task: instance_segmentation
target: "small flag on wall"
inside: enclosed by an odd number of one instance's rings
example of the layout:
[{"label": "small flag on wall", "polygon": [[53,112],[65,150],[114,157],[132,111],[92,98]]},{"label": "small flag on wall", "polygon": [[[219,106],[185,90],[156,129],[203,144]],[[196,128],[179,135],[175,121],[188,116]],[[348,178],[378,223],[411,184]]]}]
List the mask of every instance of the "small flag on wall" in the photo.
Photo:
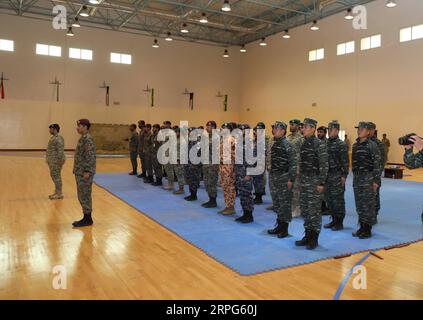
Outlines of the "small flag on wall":
[{"label": "small flag on wall", "polygon": [[190,94],[189,92],[190,97],[189,102],[189,106],[192,111],[194,108],[194,94],[192,91]]},{"label": "small flag on wall", "polygon": [[226,112],[227,111],[228,103],[228,96],[229,95],[225,94],[224,99],[224,111]]},{"label": "small flag on wall", "polygon": [[106,86],[106,106],[109,106],[109,99],[110,87],[108,86]]},{"label": "small flag on wall", "polygon": [[5,96],[4,83],[3,77],[1,77],[0,87],[1,89],[1,99],[5,99]]},{"label": "small flag on wall", "polygon": [[155,92],[153,87],[151,90],[151,107],[154,107],[154,94]]}]

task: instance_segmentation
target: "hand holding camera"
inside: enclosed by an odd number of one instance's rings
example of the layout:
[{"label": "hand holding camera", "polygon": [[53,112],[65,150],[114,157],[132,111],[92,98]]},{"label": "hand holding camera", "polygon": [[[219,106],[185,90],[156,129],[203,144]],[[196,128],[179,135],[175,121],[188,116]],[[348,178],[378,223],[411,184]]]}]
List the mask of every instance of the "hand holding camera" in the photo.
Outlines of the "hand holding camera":
[{"label": "hand holding camera", "polygon": [[410,134],[406,134],[408,135],[399,138],[399,144],[404,146],[407,149],[412,149],[414,146],[419,151],[423,150],[423,139],[415,134],[416,133],[412,133]]}]

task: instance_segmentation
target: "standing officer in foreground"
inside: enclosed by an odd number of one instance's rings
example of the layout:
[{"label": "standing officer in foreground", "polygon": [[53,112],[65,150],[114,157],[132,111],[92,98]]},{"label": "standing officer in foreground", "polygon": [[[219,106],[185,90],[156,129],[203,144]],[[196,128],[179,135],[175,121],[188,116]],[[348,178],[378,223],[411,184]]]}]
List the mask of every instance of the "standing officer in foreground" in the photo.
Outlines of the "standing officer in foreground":
[{"label": "standing officer in foreground", "polygon": [[77,132],[82,136],[79,140],[75,151],[73,172],[76,179],[78,199],[82,207],[84,216],[82,220],[73,222],[73,227],[81,227],[93,225],[92,214],[92,185],[94,176],[96,172],[96,149],[95,144],[89,132],[90,127],[91,125],[89,119],[80,119],[77,123]]},{"label": "standing officer in foreground", "polygon": [[131,124],[130,126],[130,130],[131,136],[127,141],[129,141],[129,145],[130,157],[132,168],[132,172],[128,174],[130,175],[137,175],[137,171],[138,165],[137,161],[138,155],[138,148],[139,138],[136,129],[137,128],[135,124]]},{"label": "standing officer in foreground", "polygon": [[52,200],[63,199],[62,186],[61,171],[66,159],[64,151],[64,141],[63,136],[59,135],[60,127],[58,124],[52,124],[49,126],[49,130],[51,137],[48,143],[46,154],[46,161],[49,167],[51,177],[54,183],[55,187],[55,192],[48,197]]},{"label": "standing officer in foreground", "polygon": [[344,196],[345,190],[345,183],[348,175],[349,169],[348,146],[339,137],[340,124],[336,121],[331,121],[328,126],[329,134],[329,138],[327,141],[327,146],[329,165],[328,178],[327,178],[325,194],[329,212],[332,217],[332,221],[324,226],[324,228],[329,228],[333,231],[343,230],[343,222],[345,215],[345,200]]},{"label": "standing officer in foreground", "polygon": [[326,143],[318,139],[315,135],[317,121],[306,117],[303,122],[303,132],[305,140],[301,147],[300,158],[300,206],[302,215],[304,218],[305,235],[302,240],[296,241],[296,246],[307,246],[307,249],[315,249],[318,245],[318,239],[322,224],[321,207],[328,170],[328,157]]},{"label": "standing officer in foreground", "polygon": [[271,172],[270,176],[272,189],[273,210],[277,213],[277,223],[276,228],[267,231],[270,234],[276,234],[280,238],[284,238],[288,236],[288,226],[292,219],[292,198],[293,184],[295,180],[297,172],[297,155],[293,146],[286,138],[287,125],[283,122],[276,121],[274,125],[274,140],[271,151]]},{"label": "standing officer in foreground", "polygon": [[353,186],[357,213],[358,213],[360,228],[352,235],[361,239],[371,238],[371,234],[372,226],[376,224],[376,213],[375,209],[377,188],[379,188],[381,160],[379,149],[375,142],[370,139],[370,132],[373,125],[368,122],[360,122],[358,126],[358,137],[353,146],[352,156]]}]

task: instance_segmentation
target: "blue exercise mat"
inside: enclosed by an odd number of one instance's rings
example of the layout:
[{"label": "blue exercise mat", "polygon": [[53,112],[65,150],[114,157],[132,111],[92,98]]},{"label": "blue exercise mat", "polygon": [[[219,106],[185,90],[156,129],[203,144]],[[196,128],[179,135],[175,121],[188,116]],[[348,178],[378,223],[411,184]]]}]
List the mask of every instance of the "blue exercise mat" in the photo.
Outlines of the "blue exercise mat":
[{"label": "blue exercise mat", "polygon": [[[181,195],[175,195],[159,187],[154,187],[133,176],[113,173],[114,174],[96,174],[95,183],[184,239],[224,265],[243,275],[250,275],[304,264],[358,252],[380,249],[391,246],[423,240],[423,228],[420,215],[422,210],[423,183],[409,182],[399,180],[383,179],[381,197],[382,208],[379,217],[379,223],[373,229],[373,238],[362,240],[352,237],[351,233],[358,227],[353,194],[351,174],[347,182],[346,200],[347,212],[343,231],[334,232],[323,228],[319,240],[319,247],[314,250],[307,250],[303,247],[296,247],[294,242],[303,236],[303,222],[301,218],[294,218],[289,228],[290,237],[282,239],[267,234],[267,229],[274,227],[276,217],[274,213],[265,209],[270,203],[270,199],[264,196],[264,204],[255,206],[253,224],[241,224],[234,221],[234,216],[222,216],[216,212],[224,207],[223,193],[219,189],[218,208],[206,209],[201,207],[201,203],[209,200],[203,188],[198,191],[198,202],[186,202]],[[239,215],[242,211],[237,198],[236,210]],[[330,218],[324,215],[323,222],[327,223]]]}]

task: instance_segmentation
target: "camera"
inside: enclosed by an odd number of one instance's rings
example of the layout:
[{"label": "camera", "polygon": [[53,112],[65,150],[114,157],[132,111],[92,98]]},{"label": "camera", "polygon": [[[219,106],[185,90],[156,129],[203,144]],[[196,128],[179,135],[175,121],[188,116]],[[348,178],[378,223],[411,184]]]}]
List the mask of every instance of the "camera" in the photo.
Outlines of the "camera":
[{"label": "camera", "polygon": [[403,146],[408,145],[412,145],[414,142],[410,139],[412,136],[416,136],[416,134],[415,133],[411,133],[409,134],[408,134],[404,136],[399,138],[398,140],[399,144]]}]

